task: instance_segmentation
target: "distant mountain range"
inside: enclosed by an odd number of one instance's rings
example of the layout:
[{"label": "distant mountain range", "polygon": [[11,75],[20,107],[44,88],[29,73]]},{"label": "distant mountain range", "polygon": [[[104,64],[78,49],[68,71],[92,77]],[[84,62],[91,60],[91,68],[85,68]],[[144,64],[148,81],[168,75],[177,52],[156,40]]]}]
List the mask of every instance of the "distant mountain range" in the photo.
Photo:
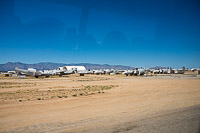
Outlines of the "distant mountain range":
[{"label": "distant mountain range", "polygon": [[57,69],[58,67],[67,66],[73,66],[71,65],[78,66],[85,66],[87,70],[88,69],[130,69],[134,68],[134,67],[119,65],[114,65],[102,64],[104,65],[99,64],[83,63],[74,63],[68,64],[60,63],[44,62],[32,64],[27,64],[19,62],[7,62],[9,63],[1,64],[0,65],[0,71],[10,71],[15,70],[15,67],[22,68],[22,69],[35,68],[37,70],[48,70]]}]

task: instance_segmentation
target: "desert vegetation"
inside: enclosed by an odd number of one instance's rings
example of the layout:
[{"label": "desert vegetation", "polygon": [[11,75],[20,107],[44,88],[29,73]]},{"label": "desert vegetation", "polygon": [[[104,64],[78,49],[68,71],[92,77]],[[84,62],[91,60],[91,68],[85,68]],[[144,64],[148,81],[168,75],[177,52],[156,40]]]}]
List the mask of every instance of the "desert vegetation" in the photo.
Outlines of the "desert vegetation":
[{"label": "desert vegetation", "polygon": [[18,88],[23,87],[34,86],[37,84],[35,83],[30,83],[26,82],[22,83],[18,82],[0,82],[0,89],[13,88]]},{"label": "desert vegetation", "polygon": [[79,88],[65,89],[64,88],[60,89],[51,89],[51,88],[47,90],[48,89],[39,89],[23,90],[19,90],[12,92],[2,92],[0,93],[0,97],[1,101],[5,101],[12,100],[21,102],[24,101],[41,100],[45,100],[59,98],[77,97],[81,96],[85,96],[94,94],[98,94],[103,93],[107,90],[109,90],[118,86],[114,85],[89,85],[87,86],[80,86]]}]

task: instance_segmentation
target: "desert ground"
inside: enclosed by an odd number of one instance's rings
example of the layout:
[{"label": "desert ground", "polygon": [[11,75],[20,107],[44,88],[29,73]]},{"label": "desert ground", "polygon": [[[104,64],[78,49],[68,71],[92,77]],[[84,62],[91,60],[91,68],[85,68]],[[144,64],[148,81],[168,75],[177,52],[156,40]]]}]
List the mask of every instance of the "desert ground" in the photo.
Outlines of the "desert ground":
[{"label": "desert ground", "polygon": [[26,132],[32,133],[39,132],[46,132],[51,133],[58,132],[67,133],[65,132],[100,133],[136,132],[145,133],[200,133],[200,76],[170,75],[152,76],[148,77],[116,75],[86,75],[82,77],[75,74],[70,76],[60,77],[41,78],[37,79],[33,78],[21,79],[0,76],[0,132],[15,132],[19,133]]}]

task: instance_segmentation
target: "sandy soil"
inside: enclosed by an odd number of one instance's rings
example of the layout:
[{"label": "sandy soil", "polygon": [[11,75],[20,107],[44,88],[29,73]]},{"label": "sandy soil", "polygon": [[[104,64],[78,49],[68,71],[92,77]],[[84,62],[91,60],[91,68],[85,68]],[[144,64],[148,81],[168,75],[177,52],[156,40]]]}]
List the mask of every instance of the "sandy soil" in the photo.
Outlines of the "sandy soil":
[{"label": "sandy soil", "polygon": [[114,75],[110,76],[100,75],[87,75],[83,77],[79,77],[78,75],[74,75],[60,78],[31,79],[0,78],[0,132],[100,132],[181,132],[199,132],[200,120],[200,77],[187,77],[179,75],[174,77],[168,76],[144,77],[127,77],[120,75],[118,76]]}]

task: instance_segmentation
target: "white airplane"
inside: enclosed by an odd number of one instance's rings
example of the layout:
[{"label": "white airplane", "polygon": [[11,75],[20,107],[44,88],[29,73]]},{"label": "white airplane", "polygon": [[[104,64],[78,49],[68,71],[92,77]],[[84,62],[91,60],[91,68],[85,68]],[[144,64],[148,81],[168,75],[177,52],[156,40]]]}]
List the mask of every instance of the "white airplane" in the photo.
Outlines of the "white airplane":
[{"label": "white airplane", "polygon": [[57,74],[58,75],[61,77],[64,75],[68,75],[76,73],[72,70],[65,70],[63,71],[58,71]]},{"label": "white airplane", "polygon": [[5,77],[9,77],[11,75],[17,73],[14,71],[6,71],[8,72],[4,72],[0,73],[5,75]]},{"label": "white airplane", "polygon": [[145,70],[143,69],[138,69],[138,75],[140,75],[140,76],[145,74]]},{"label": "white airplane", "polygon": [[136,69],[134,70],[127,70],[122,73],[123,74],[127,75],[125,76],[131,75],[129,76],[136,75],[134,76],[140,75],[140,76],[145,74],[145,70],[143,69]]},{"label": "white airplane", "polygon": [[24,75],[33,76],[37,76],[38,74],[37,72],[36,74],[36,69],[30,68],[27,69],[29,70],[21,69],[16,67],[15,70],[15,72],[19,75]]},{"label": "white airplane", "polygon": [[123,74],[127,76],[129,75],[132,76],[134,72],[134,70],[126,70],[121,74]]},{"label": "white airplane", "polygon": [[101,74],[105,74],[103,70],[94,70],[94,74],[98,74],[97,75]]},{"label": "white airplane", "polygon": [[87,72],[86,68],[83,66],[65,66],[63,67],[59,67],[58,70],[57,74],[60,76],[65,75],[73,74],[76,73],[80,73],[80,76],[85,76],[83,75],[87,73]]},{"label": "white airplane", "polygon": [[15,73],[16,71],[17,75],[20,75],[33,76],[36,78],[40,77],[41,76],[49,77],[50,76],[56,74],[56,73],[55,69],[54,71],[50,70],[38,71],[35,70],[37,69],[29,68],[28,69],[28,70],[17,68],[15,68]]}]

